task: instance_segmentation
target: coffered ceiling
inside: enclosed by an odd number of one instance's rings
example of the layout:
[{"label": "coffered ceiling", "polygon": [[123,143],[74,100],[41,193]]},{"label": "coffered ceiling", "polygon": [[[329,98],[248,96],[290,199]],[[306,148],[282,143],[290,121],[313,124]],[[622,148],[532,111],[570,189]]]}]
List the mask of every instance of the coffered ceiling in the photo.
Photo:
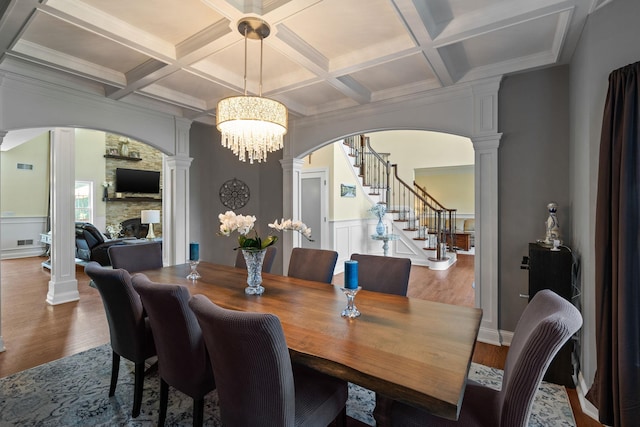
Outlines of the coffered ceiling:
[{"label": "coffered ceiling", "polygon": [[[0,70],[14,71],[123,102],[145,106],[201,122],[215,123],[215,107],[220,98],[243,93],[244,41],[236,27],[240,18],[258,15],[271,26],[271,34],[264,42],[263,69],[263,94],[285,103],[293,119],[433,90],[463,82],[569,62],[587,15],[610,0],[11,0],[0,0],[3,15],[0,24]],[[260,42],[248,40],[248,93],[258,93]]]}]

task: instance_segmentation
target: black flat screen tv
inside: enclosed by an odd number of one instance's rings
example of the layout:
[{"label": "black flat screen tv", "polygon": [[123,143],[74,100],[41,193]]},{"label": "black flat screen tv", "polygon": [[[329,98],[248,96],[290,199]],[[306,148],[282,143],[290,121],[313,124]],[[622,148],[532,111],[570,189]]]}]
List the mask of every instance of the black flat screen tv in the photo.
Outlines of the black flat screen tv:
[{"label": "black flat screen tv", "polygon": [[121,193],[133,193],[156,194],[160,192],[160,172],[156,171],[141,170],[133,169],[117,168],[115,176],[115,191]]}]

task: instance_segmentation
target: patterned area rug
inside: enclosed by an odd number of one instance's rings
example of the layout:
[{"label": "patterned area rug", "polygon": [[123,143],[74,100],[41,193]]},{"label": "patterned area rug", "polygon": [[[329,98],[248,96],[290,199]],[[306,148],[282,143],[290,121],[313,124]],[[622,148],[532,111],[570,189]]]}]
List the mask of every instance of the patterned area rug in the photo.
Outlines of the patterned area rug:
[{"label": "patterned area rug", "polygon": [[[108,392],[111,368],[111,349],[108,344],[0,379],[0,426],[152,426],[157,424],[159,395],[159,380],[156,372],[145,378],[141,415],[134,419],[130,418],[133,389],[133,364],[122,359],[117,389],[114,398],[108,398]],[[537,393],[529,426],[576,426],[564,387],[555,384],[543,383]],[[350,383],[347,415],[372,426],[376,426],[372,414],[375,402],[374,392]],[[169,407],[165,426],[192,426],[192,399],[171,388],[169,395]],[[473,363],[470,377],[484,384],[500,387],[502,371]],[[220,426],[216,392],[214,390],[205,400],[205,425]]]}]

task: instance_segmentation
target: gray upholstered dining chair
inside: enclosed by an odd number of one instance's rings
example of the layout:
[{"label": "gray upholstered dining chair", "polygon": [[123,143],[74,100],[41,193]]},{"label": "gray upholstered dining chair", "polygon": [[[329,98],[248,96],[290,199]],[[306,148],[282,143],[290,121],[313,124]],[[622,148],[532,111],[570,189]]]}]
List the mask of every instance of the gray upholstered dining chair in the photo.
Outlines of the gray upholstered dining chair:
[{"label": "gray upholstered dining chair", "polygon": [[149,322],[144,313],[142,303],[139,296],[132,286],[130,274],[125,270],[102,267],[98,262],[89,262],[85,267],[85,273],[90,277],[101,296],[108,321],[112,351],[112,370],[109,397],[114,396],[119,372],[120,358],[123,357],[133,362],[135,366],[134,377],[134,398],[132,412],[132,417],[137,417],[140,412],[143,390],[143,383],[145,371],[145,361],[156,354],[154,342]]},{"label": "gray upholstered dining chair", "polygon": [[582,325],[581,313],[569,302],[550,290],[542,290],[537,293],[526,308],[517,324],[506,360],[501,390],[497,391],[472,381],[468,380],[458,421],[445,420],[404,404],[395,402],[392,408],[392,426],[397,427],[422,426],[468,426],[525,427],[528,421],[534,396],[551,361],[558,351]]},{"label": "gray upholstered dining chair", "polygon": [[[273,246],[267,247],[262,267],[262,272],[266,273],[270,273],[273,264],[277,253],[277,247]],[[234,266],[237,268],[241,268],[245,269],[247,268],[244,256],[242,250],[238,249]]]},{"label": "gray upholstered dining chair", "polygon": [[170,386],[193,398],[193,426],[203,426],[204,396],[214,389],[216,384],[200,326],[193,312],[188,305],[190,294],[187,288],[180,285],[162,284],[151,282],[144,274],[138,273],[132,277],[133,288],[139,293],[151,324],[158,355],[158,369],[160,377],[160,409],[158,425],[163,427],[166,417],[169,387]]},{"label": "gray upholstered dining chair", "polygon": [[404,296],[406,296],[411,268],[411,260],[407,258],[388,257],[375,255],[351,254],[351,260],[358,261],[358,282],[361,287],[366,290]]},{"label": "gray upholstered dining chair", "polygon": [[334,271],[338,256],[337,252],[329,250],[302,248],[293,248],[290,259],[288,270],[288,276],[302,279],[328,283],[332,282]]},{"label": "gray upholstered dining chair", "polygon": [[292,364],[281,324],[276,315],[229,310],[219,307],[202,295],[194,295],[188,303],[195,313],[202,328],[216,378],[222,425],[227,427],[264,426],[327,426],[335,420],[337,425],[346,425],[346,403],[348,391],[346,382],[299,365]]},{"label": "gray upholstered dining chair", "polygon": [[126,270],[131,273],[147,270],[163,268],[162,251],[162,246],[160,242],[150,242],[148,243],[126,244],[111,246],[108,250],[109,257],[113,268],[121,268]]}]

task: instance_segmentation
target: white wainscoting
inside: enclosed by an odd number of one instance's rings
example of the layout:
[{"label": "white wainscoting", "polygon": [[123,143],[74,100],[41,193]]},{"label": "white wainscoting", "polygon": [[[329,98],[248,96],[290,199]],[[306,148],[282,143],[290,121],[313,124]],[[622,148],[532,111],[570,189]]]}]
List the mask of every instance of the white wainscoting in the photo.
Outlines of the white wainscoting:
[{"label": "white wainscoting", "polygon": [[[10,259],[37,256],[43,255],[46,246],[40,241],[40,233],[47,233],[46,226],[46,217],[3,217],[0,222],[1,248],[1,259]],[[27,241],[32,240],[32,244],[18,245],[18,241]]]},{"label": "white wainscoting", "polygon": [[[338,258],[334,273],[337,274],[344,272],[344,261],[350,259],[351,254],[357,253],[377,255],[383,255],[382,241],[375,241],[369,237],[376,233],[375,229],[378,220],[366,219],[354,219],[352,220],[330,221],[329,225],[332,238],[332,246],[338,253]],[[397,247],[397,241],[391,241],[389,244],[389,256],[395,256]]]}]

